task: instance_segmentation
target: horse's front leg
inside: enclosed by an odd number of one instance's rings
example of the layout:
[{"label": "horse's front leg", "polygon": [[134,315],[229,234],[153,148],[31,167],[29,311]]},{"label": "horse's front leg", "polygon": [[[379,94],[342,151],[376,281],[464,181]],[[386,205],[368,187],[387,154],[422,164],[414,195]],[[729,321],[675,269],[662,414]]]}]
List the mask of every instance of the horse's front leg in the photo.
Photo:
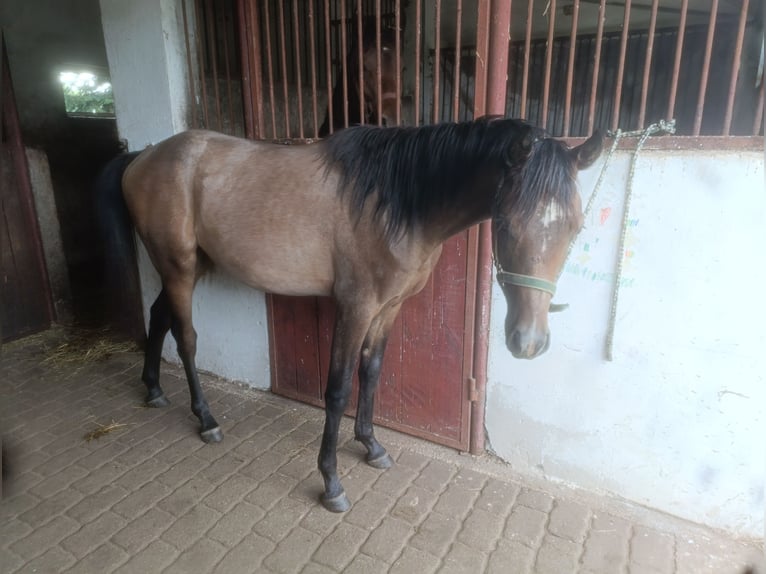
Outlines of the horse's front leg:
[{"label": "horse's front leg", "polygon": [[325,395],[325,425],[318,460],[318,466],[324,481],[325,490],[321,497],[322,504],[331,512],[345,512],[351,507],[337,473],[337,447],[340,421],[348,402],[352,385],[352,379],[357,357],[369,322],[359,311],[344,311],[339,304],[337,313],[332,346],[330,368]]},{"label": "horse's front leg", "polygon": [[372,419],[373,415],[375,391],[378,387],[387,340],[392,325],[399,312],[400,304],[386,309],[374,320],[366,336],[362,347],[359,371],[359,377],[360,385],[355,424],[355,439],[363,444],[368,451],[366,459],[367,463],[375,468],[384,469],[389,468],[394,462],[374,436]]}]

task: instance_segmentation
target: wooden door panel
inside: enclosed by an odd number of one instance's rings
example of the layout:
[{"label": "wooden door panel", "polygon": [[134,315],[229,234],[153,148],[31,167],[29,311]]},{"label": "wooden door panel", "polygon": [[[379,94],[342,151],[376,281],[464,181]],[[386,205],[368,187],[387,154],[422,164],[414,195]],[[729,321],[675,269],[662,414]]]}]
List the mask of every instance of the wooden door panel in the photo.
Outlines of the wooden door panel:
[{"label": "wooden door panel", "polygon": [[[475,295],[475,258],[470,257],[474,234],[465,231],[445,243],[442,256],[430,280],[420,293],[406,302],[391,331],[376,398],[374,419],[376,423],[464,450],[469,448],[470,408],[467,385],[469,361],[465,359],[472,351],[473,317],[465,301]],[[335,304],[329,298],[301,298],[269,296],[272,361],[272,388],[275,393],[321,406],[328,372]],[[347,414],[355,413],[358,381],[355,375],[354,388]]]}]

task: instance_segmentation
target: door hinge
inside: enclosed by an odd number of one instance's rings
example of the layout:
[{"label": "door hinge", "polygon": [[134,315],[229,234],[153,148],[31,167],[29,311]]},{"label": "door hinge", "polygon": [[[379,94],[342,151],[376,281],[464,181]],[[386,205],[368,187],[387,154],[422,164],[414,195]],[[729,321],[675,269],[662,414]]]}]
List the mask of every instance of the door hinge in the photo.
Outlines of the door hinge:
[{"label": "door hinge", "polygon": [[476,402],[478,399],[478,392],[476,383],[476,379],[473,377],[468,377],[468,389],[469,387],[468,400],[471,402]]}]

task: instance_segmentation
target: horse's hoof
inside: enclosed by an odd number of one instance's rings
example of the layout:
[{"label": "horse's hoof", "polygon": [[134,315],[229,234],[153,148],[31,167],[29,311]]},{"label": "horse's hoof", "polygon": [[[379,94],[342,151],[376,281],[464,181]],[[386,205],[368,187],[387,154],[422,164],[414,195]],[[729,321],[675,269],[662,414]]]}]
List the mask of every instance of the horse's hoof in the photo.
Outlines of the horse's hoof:
[{"label": "horse's hoof", "polygon": [[206,443],[220,443],[223,439],[223,434],[221,428],[218,426],[211,429],[205,431],[201,431],[200,435],[202,440]]},{"label": "horse's hoof", "polygon": [[146,401],[147,406],[151,407],[156,408],[166,407],[170,405],[170,401],[166,397],[164,394],[162,394],[154,398]]},{"label": "horse's hoof", "polygon": [[325,508],[331,512],[340,513],[348,511],[351,506],[345,492],[344,492],[337,496],[328,499],[324,493],[320,497],[320,501]]},{"label": "horse's hoof", "polygon": [[381,469],[381,470],[390,468],[393,464],[393,460],[388,453],[384,453],[376,458],[372,459],[367,458],[366,462],[371,466],[377,469]]}]

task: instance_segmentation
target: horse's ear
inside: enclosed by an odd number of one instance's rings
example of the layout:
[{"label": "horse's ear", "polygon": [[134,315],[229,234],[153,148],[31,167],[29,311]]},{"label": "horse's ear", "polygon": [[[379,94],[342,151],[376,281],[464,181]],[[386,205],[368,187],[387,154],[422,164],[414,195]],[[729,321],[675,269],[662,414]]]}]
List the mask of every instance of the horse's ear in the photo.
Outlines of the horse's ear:
[{"label": "horse's ear", "polygon": [[604,134],[600,130],[596,130],[593,135],[580,145],[570,150],[570,152],[575,159],[578,170],[582,170],[591,166],[598,158],[601,154],[604,141]]}]

